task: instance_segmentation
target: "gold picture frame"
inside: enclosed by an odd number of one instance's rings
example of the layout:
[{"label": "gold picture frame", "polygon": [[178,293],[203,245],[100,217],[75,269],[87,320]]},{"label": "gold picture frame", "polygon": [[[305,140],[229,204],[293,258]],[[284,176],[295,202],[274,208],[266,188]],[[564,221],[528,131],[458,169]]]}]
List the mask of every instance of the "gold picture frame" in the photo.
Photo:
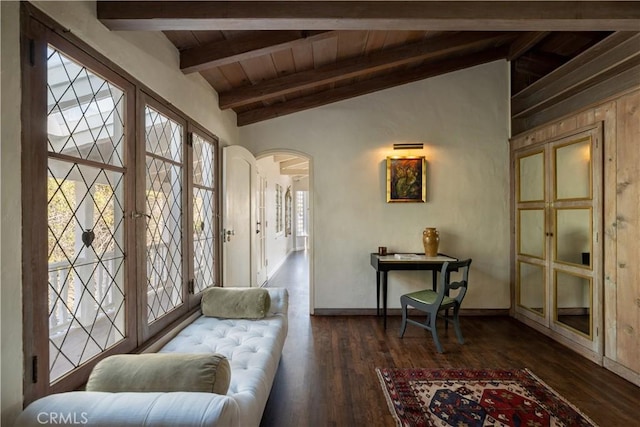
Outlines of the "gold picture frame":
[{"label": "gold picture frame", "polygon": [[426,202],[426,158],[423,156],[389,156],[386,162],[386,194],[388,203],[405,203],[409,202],[416,203],[422,203]]}]

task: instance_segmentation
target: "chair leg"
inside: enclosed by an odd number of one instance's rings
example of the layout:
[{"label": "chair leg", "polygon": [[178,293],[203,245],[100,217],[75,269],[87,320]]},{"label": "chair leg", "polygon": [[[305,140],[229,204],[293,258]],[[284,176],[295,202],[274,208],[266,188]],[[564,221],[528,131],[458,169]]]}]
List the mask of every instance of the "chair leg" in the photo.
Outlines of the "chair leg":
[{"label": "chair leg", "polygon": [[402,321],[399,334],[400,338],[402,338],[406,329],[407,323],[407,302],[403,299],[401,299],[402,313]]},{"label": "chair leg", "polygon": [[437,309],[435,312],[431,311],[429,313],[430,321],[429,319],[430,328],[434,342],[439,353],[443,353],[443,349],[438,336],[437,329]]},{"label": "chair leg", "polygon": [[461,330],[459,318],[459,306],[454,307],[454,314],[453,319],[456,335],[460,344],[464,344],[464,339]]}]

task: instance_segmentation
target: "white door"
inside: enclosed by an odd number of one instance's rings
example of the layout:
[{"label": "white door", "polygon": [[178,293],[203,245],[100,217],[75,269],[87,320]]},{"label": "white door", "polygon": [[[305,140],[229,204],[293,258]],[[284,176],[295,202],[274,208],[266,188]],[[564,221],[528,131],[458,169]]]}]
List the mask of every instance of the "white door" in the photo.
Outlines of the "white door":
[{"label": "white door", "polygon": [[256,161],[252,154],[242,146],[229,146],[223,148],[223,192],[224,208],[222,247],[223,257],[223,286],[242,287],[257,286],[256,267],[256,234],[255,230],[256,220]]}]

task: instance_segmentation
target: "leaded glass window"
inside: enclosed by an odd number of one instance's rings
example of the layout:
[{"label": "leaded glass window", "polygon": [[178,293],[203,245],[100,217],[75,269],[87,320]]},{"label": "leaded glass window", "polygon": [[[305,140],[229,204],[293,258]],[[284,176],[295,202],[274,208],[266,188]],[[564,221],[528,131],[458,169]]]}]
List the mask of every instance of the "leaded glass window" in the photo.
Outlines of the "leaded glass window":
[{"label": "leaded glass window", "polygon": [[125,95],[122,89],[50,46],[47,61],[47,105],[48,177],[47,181],[48,235],[48,274],[49,378],[53,382],[125,338],[124,235],[124,185],[125,165],[123,151],[125,138],[123,132]]},{"label": "leaded glass window", "polygon": [[182,198],[183,190],[183,126],[147,105],[145,111],[146,182],[146,216],[147,220],[146,233],[147,281],[147,316],[150,324],[184,302],[183,287],[183,252],[182,248],[183,228]]},{"label": "leaded glass window", "polygon": [[214,145],[196,133],[193,133],[193,187],[192,191],[193,211],[193,233],[194,293],[199,293],[209,286],[215,285],[215,267],[216,223],[215,182],[216,170],[215,166],[216,158]]}]

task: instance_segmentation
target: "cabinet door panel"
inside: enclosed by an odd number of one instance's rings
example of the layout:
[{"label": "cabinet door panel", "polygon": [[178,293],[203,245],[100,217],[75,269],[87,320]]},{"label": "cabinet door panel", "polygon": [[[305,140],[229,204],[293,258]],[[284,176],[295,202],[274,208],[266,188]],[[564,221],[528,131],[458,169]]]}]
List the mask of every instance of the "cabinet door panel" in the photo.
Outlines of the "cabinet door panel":
[{"label": "cabinet door panel", "polygon": [[519,299],[518,304],[522,307],[527,309],[541,316],[545,316],[545,270],[543,266],[531,264],[524,262],[520,262],[518,266]]},{"label": "cabinet door panel", "polygon": [[556,270],[554,286],[555,292],[554,322],[578,332],[591,339],[592,333],[592,292],[591,279],[589,278]]},{"label": "cabinet door panel", "polygon": [[589,208],[577,208],[575,209],[557,209],[555,217],[556,221],[555,233],[556,253],[556,261],[561,262],[585,266],[589,267],[591,264],[590,254],[592,253],[592,210]]},{"label": "cabinet door panel", "polygon": [[554,192],[556,200],[583,199],[591,199],[591,138],[587,137],[555,148],[555,185]]},{"label": "cabinet door panel", "polygon": [[544,152],[538,152],[520,158],[518,167],[519,173],[519,201],[524,202],[543,201],[545,197],[544,190],[545,185],[544,156]]},{"label": "cabinet door panel", "polygon": [[519,228],[520,232],[519,247],[519,253],[522,255],[527,255],[539,258],[545,258],[545,214],[544,209],[523,209],[519,211]]}]

